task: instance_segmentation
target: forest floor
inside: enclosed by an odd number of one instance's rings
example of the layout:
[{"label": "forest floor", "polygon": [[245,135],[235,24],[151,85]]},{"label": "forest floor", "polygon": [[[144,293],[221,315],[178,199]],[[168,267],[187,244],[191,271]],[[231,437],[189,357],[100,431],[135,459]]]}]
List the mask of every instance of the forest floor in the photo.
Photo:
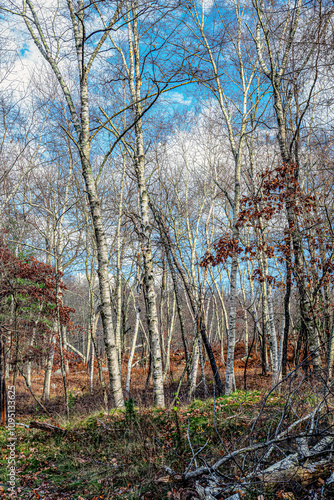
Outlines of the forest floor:
[{"label": "forest floor", "polygon": [[[166,387],[167,409],[151,408],[151,388],[145,389],[147,371],[138,364],[133,369],[131,400],[127,401],[125,410],[105,410],[96,370],[96,390],[92,396],[89,391],[89,379],[86,367],[81,363],[72,363],[68,379],[70,398],[70,419],[66,420],[62,395],[62,380],[60,375],[54,375],[50,403],[46,406],[51,415],[45,415],[33,399],[20,376],[16,383],[16,455],[17,497],[24,499],[64,500],[131,499],[182,499],[201,498],[195,494],[195,480],[185,480],[183,475],[192,461],[199,466],[213,462],[226,454],[248,444],[251,427],[256,442],[264,441],[280,420],[287,403],[287,395],[284,391],[274,392],[264,400],[270,386],[270,377],[262,376],[257,355],[248,364],[245,390],[245,367],[241,348],[236,360],[236,384],[239,389],[230,396],[213,397],[210,369],[207,363],[205,369],[209,394],[205,399],[200,385],[195,400],[188,402],[184,388],[177,402],[172,405],[173,395],[184,366],[182,352],[173,352],[171,359],[171,377]],[[222,472],[221,482],[232,486],[227,494],[218,494],[215,498],[224,499],[239,491],[239,498],[262,500],[276,499],[323,498],[318,495],[332,469],[328,468],[306,482],[266,485],[256,482],[245,489],[241,487],[238,460],[232,460]],[[0,465],[0,499],[13,498],[8,491],[8,450],[9,435],[7,430],[0,433],[1,460]],[[306,414],[312,407],[312,391],[308,397],[304,389],[294,393],[298,410]],[[43,373],[33,372],[32,389],[37,397],[41,397]],[[53,432],[27,427],[32,422],[51,424],[60,429]],[[222,378],[224,370],[220,365]]]}]

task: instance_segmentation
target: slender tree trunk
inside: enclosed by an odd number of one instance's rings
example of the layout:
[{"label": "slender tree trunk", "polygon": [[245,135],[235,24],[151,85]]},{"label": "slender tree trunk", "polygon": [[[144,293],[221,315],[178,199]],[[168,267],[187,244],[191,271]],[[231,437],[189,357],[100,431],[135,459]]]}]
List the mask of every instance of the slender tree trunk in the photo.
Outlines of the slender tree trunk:
[{"label": "slender tree trunk", "polygon": [[[255,230],[256,234],[258,249],[259,261],[264,280],[261,284],[262,288],[263,304],[269,343],[271,364],[272,366],[272,386],[276,385],[279,376],[278,355],[277,339],[274,315],[273,305],[272,288],[270,282],[266,279],[269,275],[268,260],[267,256],[263,251],[263,247],[265,247],[266,243],[263,221],[261,219],[256,221],[256,226]],[[257,209],[262,207],[256,207]]]},{"label": "slender tree trunk", "polygon": [[250,281],[251,302],[252,315],[253,317],[254,325],[257,336],[259,340],[261,339],[260,322],[259,324],[258,311],[256,305],[254,290],[254,283],[251,277],[249,266],[249,262],[247,260],[247,269],[248,277]]},{"label": "slender tree trunk", "polygon": [[[206,323],[208,326],[209,322],[209,317],[211,301],[211,298],[209,298],[206,309],[205,316]],[[212,332],[212,322],[213,314],[212,314],[209,328],[208,329],[208,340],[211,345],[212,342],[211,334]]]},{"label": "slender tree trunk", "polygon": [[285,319],[283,316],[283,320],[282,322],[280,335],[279,342],[278,359],[279,375],[279,379],[281,379],[282,371],[283,350],[284,348],[283,343],[284,335],[285,323]]},{"label": "slender tree trunk", "polygon": [[0,330],[0,405],[1,417],[0,426],[5,427],[7,422],[7,393],[6,389],[5,370],[5,348],[3,340],[2,332]]},{"label": "slender tree trunk", "polygon": [[[72,0],[67,0],[67,6],[71,19],[75,45],[80,83],[79,100],[78,106],[74,103],[74,99],[65,81],[57,60],[53,55],[53,51],[48,45],[49,36],[43,32],[43,27],[30,0],[26,4],[30,12],[31,16],[25,12],[22,16],[31,36],[43,57],[47,60],[62,89],[71,116],[71,120],[76,133],[76,139],[72,138],[77,146],[80,156],[82,173],[88,198],[97,249],[98,271],[101,305],[101,314],[111,390],[115,406],[120,407],[124,406],[115,335],[113,330],[111,302],[109,283],[108,248],[103,226],[100,201],[90,159],[90,146],[92,138],[90,133],[89,112],[88,77],[93,63],[120,14],[120,10],[124,2],[118,2],[109,24],[103,32],[95,49],[91,51],[86,61],[85,46],[86,42],[85,33],[84,4],[83,0],[78,0],[76,11]],[[80,108],[80,115],[76,109]]]},{"label": "slender tree trunk", "polygon": [[[164,317],[164,306],[166,302],[166,325],[168,328],[168,316],[169,312],[168,305],[169,307],[168,292],[168,286],[166,282],[167,280],[167,272],[164,251],[164,247],[162,250],[162,273],[160,290],[159,311],[160,334],[161,342],[162,360],[163,374],[163,378],[165,381],[165,369],[167,360],[166,359],[165,333],[164,324],[165,324]],[[168,340],[168,334],[167,337]]]},{"label": "slender tree trunk", "polygon": [[221,355],[221,361],[224,362],[224,335],[222,322],[222,318],[219,312],[217,300],[215,295],[213,291],[213,297],[214,309],[217,327],[217,339],[220,343]]},{"label": "slender tree trunk", "polygon": [[[64,344],[64,348],[66,352],[68,348],[67,341],[67,327],[62,325],[61,327],[62,331],[62,335]],[[70,370],[69,367],[69,360],[66,358],[64,362],[66,375],[69,375]],[[83,352],[84,354],[84,349]],[[87,355],[86,356],[87,358]]]},{"label": "slender tree trunk", "polygon": [[95,355],[93,343],[92,339],[88,339],[90,340],[90,368],[89,372],[90,384],[90,394],[93,395],[94,391],[94,366],[95,358],[94,353]]},{"label": "slender tree trunk", "polygon": [[83,171],[89,202],[94,230],[97,250],[98,272],[101,306],[101,316],[103,328],[105,349],[107,358],[110,385],[115,407],[124,407],[124,402],[122,389],[118,354],[112,319],[112,312],[109,279],[109,272],[107,244],[103,226],[100,202],[96,189],[96,185],[91,168],[89,157],[88,95],[86,86],[82,88],[82,98],[83,102],[88,104],[85,107],[85,114],[82,110],[82,115],[83,129],[86,133],[82,137],[82,146],[80,152]]},{"label": "slender tree trunk", "polygon": [[[31,378],[32,364],[32,360],[31,362],[30,360],[26,362],[26,375],[29,385],[31,385]],[[34,327],[32,331],[32,335],[29,343],[30,347],[33,347],[34,342],[36,334],[36,327]],[[37,323],[38,322],[35,322],[35,326]]]},{"label": "slender tree trunk", "polygon": [[[211,278],[215,286],[218,295],[222,310],[221,315],[221,325],[224,321],[224,329],[222,325],[221,332],[220,342],[221,344],[221,361],[224,365],[225,363],[224,346],[224,330],[225,332],[227,338],[228,326],[228,318],[226,309],[224,301],[223,288],[222,278],[221,273],[222,272],[218,271],[220,276],[220,290],[219,288],[216,281],[213,276],[212,270],[210,265],[209,269]],[[218,313],[218,307],[217,309],[217,315]]]},{"label": "slender tree trunk", "polygon": [[132,96],[135,125],[135,167],[138,187],[141,218],[141,235],[142,249],[144,264],[144,285],[146,289],[147,309],[147,319],[151,343],[153,385],[154,405],[158,407],[165,407],[162,367],[162,362],[158,318],[156,304],[156,295],[154,285],[153,259],[151,247],[151,227],[149,215],[149,201],[145,178],[145,160],[143,134],[141,118],[142,111],[141,106],[141,96],[140,92],[141,78],[139,59],[139,42],[137,30],[137,13],[135,8],[132,8],[132,20],[128,23],[130,56],[131,62],[130,87]]},{"label": "slender tree trunk", "polygon": [[120,196],[118,212],[117,233],[117,265],[116,288],[116,302],[117,306],[116,315],[116,325],[115,329],[116,335],[116,343],[118,355],[118,361],[121,368],[121,330],[122,308],[122,258],[121,231],[121,227],[123,212],[123,197],[124,185],[126,169],[126,164],[125,153],[123,153],[123,168],[120,191]]},{"label": "slender tree trunk", "polygon": [[271,286],[269,284],[268,289],[268,302],[269,324],[269,329],[270,333],[269,337],[270,343],[270,350],[272,357],[272,386],[276,385],[278,381],[279,376],[278,355],[278,350],[276,330],[275,326],[273,305],[272,292]]},{"label": "slender tree trunk", "polygon": [[[89,339],[91,343],[91,355],[90,378],[90,390],[91,394],[93,393],[94,377],[94,359],[95,357],[97,362],[98,368],[98,374],[103,394],[103,398],[105,410],[108,411],[108,396],[106,387],[104,382],[101,359],[98,350],[96,339],[96,333],[100,312],[100,308],[96,315],[95,311],[94,296],[93,285],[92,285],[95,276],[94,267],[92,269],[90,274],[88,259],[88,225],[87,227],[87,245],[86,252],[87,250],[86,263],[86,275],[88,283],[89,289]],[[94,259],[91,264],[94,266]],[[86,221],[88,224],[88,217]]]},{"label": "slender tree trunk", "polygon": [[64,341],[62,333],[63,333],[60,318],[60,305],[61,299],[59,283],[60,279],[57,261],[56,258],[56,265],[55,269],[56,273],[56,330],[58,334],[59,340],[59,347],[61,366],[61,372],[63,380],[64,390],[64,399],[67,417],[69,419],[69,404],[67,384],[67,380],[64,361],[64,355],[63,351],[64,345]]},{"label": "slender tree trunk", "polygon": [[208,391],[205,376],[205,356],[204,358],[201,342],[200,338],[198,342],[199,356],[201,369],[201,373],[202,381],[204,392],[204,397],[207,398],[208,396]]},{"label": "slender tree trunk", "polygon": [[166,359],[164,374],[164,381],[166,377],[166,376],[170,369],[170,357],[171,343],[173,334],[175,317],[176,304],[176,300],[175,293],[174,294],[172,312],[169,330],[167,342]]},{"label": "slender tree trunk", "polygon": [[286,287],[284,301],[284,330],[283,337],[280,341],[283,343],[282,350],[282,376],[285,377],[287,373],[287,360],[288,342],[288,338],[290,326],[290,308],[291,286],[292,271],[291,264],[291,255],[286,261]]},{"label": "slender tree trunk", "polygon": [[329,381],[331,381],[333,377],[334,354],[334,312],[333,310],[333,315],[332,328],[329,335],[328,355],[327,360],[327,365],[328,377]]},{"label": "slender tree trunk", "polygon": [[50,339],[51,345],[47,358],[47,362],[45,370],[43,389],[42,400],[46,402],[50,401],[50,389],[52,370],[53,366],[54,354],[55,336],[53,332]]},{"label": "slender tree trunk", "polygon": [[182,305],[181,298],[180,289],[177,278],[177,274],[174,266],[171,260],[170,253],[167,248],[167,254],[168,264],[171,274],[173,282],[174,292],[178,315],[180,326],[182,340],[184,348],[185,358],[187,377],[187,383],[189,388],[191,373],[191,369],[189,361],[189,352],[187,340],[185,334],[185,327],[182,309]]},{"label": "slender tree trunk", "polygon": [[99,353],[94,330],[91,330],[91,339],[93,344],[95,355],[97,361],[98,367],[98,374],[103,394],[104,406],[107,412],[108,408],[108,396],[103,376],[102,364],[101,360],[100,353]]},{"label": "slender tree trunk", "polygon": [[230,278],[230,304],[229,325],[229,329],[227,343],[226,373],[225,388],[225,394],[228,395],[232,393],[235,382],[234,377],[234,357],[236,337],[236,331],[237,295],[237,281],[238,259],[238,254],[234,251],[232,258]]},{"label": "slender tree trunk", "polygon": [[135,324],[132,342],[128,361],[126,379],[126,385],[125,390],[127,395],[130,395],[131,373],[133,360],[135,352],[137,341],[139,327],[140,321],[140,304],[139,302],[141,286],[140,277],[140,253],[138,253],[137,260],[136,283],[136,294],[134,299],[136,314]]},{"label": "slender tree trunk", "polygon": [[199,343],[197,339],[194,344],[193,348],[192,357],[192,366],[190,379],[189,394],[189,398],[191,399],[194,397],[197,384],[197,378],[199,359]]},{"label": "slender tree trunk", "polygon": [[245,356],[246,358],[248,355],[248,319],[246,307],[246,295],[244,281],[244,277],[241,271],[240,264],[239,267],[239,272],[243,302],[244,323],[245,327],[244,332],[244,336]]}]

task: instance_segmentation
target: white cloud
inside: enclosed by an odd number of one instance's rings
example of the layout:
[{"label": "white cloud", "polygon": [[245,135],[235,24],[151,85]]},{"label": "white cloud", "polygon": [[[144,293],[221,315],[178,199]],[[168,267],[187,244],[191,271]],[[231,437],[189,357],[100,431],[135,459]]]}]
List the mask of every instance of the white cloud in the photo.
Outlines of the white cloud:
[{"label": "white cloud", "polygon": [[207,10],[211,10],[211,8],[212,8],[214,4],[214,0],[202,0],[202,4],[204,9]]},{"label": "white cloud", "polygon": [[192,99],[188,97],[187,97],[180,92],[175,92],[171,91],[166,93],[163,99],[163,101],[167,103],[168,104],[173,103],[177,105],[188,106],[192,103]]}]

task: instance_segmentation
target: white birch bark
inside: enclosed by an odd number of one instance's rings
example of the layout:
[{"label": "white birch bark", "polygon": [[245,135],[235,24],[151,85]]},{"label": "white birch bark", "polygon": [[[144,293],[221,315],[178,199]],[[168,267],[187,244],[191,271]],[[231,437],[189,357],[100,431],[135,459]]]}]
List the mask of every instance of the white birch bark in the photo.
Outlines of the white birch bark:
[{"label": "white birch bark", "polygon": [[140,254],[139,252],[137,257],[136,272],[136,277],[135,288],[136,292],[134,296],[134,304],[136,313],[134,331],[129,356],[127,368],[126,380],[126,384],[125,389],[127,395],[130,395],[131,375],[132,365],[136,347],[139,328],[140,320],[140,306],[139,301],[141,288],[140,271]]},{"label": "white birch bark", "polygon": [[130,87],[135,125],[135,166],[139,195],[139,199],[141,219],[141,239],[144,264],[144,284],[146,289],[147,307],[147,316],[151,345],[153,385],[154,404],[158,407],[164,407],[165,405],[163,381],[161,349],[154,280],[153,259],[151,247],[151,227],[149,213],[149,201],[145,178],[145,159],[143,134],[141,117],[142,113],[141,102],[141,93],[140,89],[141,85],[140,60],[137,18],[137,12],[135,6],[136,2],[127,1],[128,11],[128,37],[130,61],[129,83]]},{"label": "white birch bark", "polygon": [[[110,384],[115,407],[123,407],[124,403],[116,345],[112,322],[111,301],[109,285],[108,253],[100,202],[90,160],[90,147],[92,138],[90,133],[89,110],[88,77],[94,61],[118,18],[123,2],[118,3],[109,23],[87,59],[85,55],[85,34],[84,5],[83,0],[79,0],[77,12],[71,0],[67,0],[67,6],[71,19],[80,80],[79,98],[80,102],[80,115],[78,114],[73,97],[56,58],[58,54],[54,56],[48,44],[48,39],[37,13],[32,0],[26,0],[21,14],[32,38],[42,55],[50,65],[60,85],[68,107],[76,136],[71,138],[77,146],[81,161],[82,173],[85,184],[94,230],[97,249],[98,263],[98,272],[101,302],[101,315],[103,327],[105,348],[108,362]],[[56,43],[60,43],[59,38]]]},{"label": "white birch bark", "polygon": [[[195,340],[193,348],[192,357],[192,367],[190,377],[189,398],[191,399],[194,397],[197,384],[197,379],[199,360],[199,345],[198,341]],[[197,338],[196,336],[197,326],[196,326],[194,334],[195,339]]]},{"label": "white birch bark", "polygon": [[104,381],[102,369],[102,363],[98,352],[96,340],[96,331],[100,313],[99,309],[97,314],[94,301],[94,282],[96,278],[96,251],[94,246],[90,251],[90,238],[91,232],[89,215],[86,210],[83,210],[85,216],[86,228],[86,259],[85,261],[86,277],[88,285],[89,301],[89,339],[91,343],[91,356],[90,379],[90,392],[93,393],[94,379],[94,358],[96,357],[98,368],[98,374],[103,394],[104,404],[105,409],[108,410],[108,397],[106,387]]},{"label": "white birch bark", "polygon": [[[225,305],[223,291],[223,286],[222,277],[221,273],[219,269],[218,270],[220,281],[220,288],[218,285],[216,280],[213,275],[212,268],[210,265],[209,270],[211,278],[214,285],[220,302],[222,314],[221,312],[221,318],[220,322],[223,323],[224,321],[224,328],[225,329],[221,328],[221,335],[220,339],[221,347],[221,359],[222,363],[225,363],[224,346],[224,330],[227,335],[228,329],[228,317]],[[218,315],[218,309],[216,306],[217,313]]]},{"label": "white birch bark", "polygon": [[50,349],[48,353],[47,360],[44,377],[43,392],[42,397],[43,401],[48,402],[50,399],[50,388],[52,371],[54,356],[55,335],[53,334],[51,338],[51,345]]},{"label": "white birch bark", "polygon": [[123,201],[124,187],[126,168],[126,162],[125,153],[123,153],[123,167],[121,183],[120,190],[120,194],[118,211],[117,234],[117,260],[116,291],[116,301],[117,305],[116,316],[116,323],[115,327],[116,343],[118,355],[119,366],[121,366],[121,331],[122,309],[122,261],[122,250],[121,246],[122,242],[121,233],[121,228],[123,213]]},{"label": "white birch bark", "polygon": [[238,266],[240,279],[241,289],[243,301],[244,325],[245,323],[244,337],[245,353],[245,357],[249,356],[248,355],[248,340],[249,342],[248,335],[248,321],[246,305],[246,295],[244,279],[245,267],[242,273],[241,269],[240,264]]},{"label": "white birch bark", "polygon": [[171,343],[174,329],[174,325],[176,309],[176,297],[174,292],[174,294],[172,310],[171,318],[168,335],[167,341],[166,360],[164,372],[163,376],[165,381],[168,371],[169,373],[170,367],[170,359]]}]

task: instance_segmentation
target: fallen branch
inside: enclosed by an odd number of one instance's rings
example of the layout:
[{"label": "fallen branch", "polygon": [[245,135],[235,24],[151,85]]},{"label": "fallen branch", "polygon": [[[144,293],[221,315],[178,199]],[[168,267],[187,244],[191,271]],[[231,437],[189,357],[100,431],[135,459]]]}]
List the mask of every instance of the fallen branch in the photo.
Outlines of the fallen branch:
[{"label": "fallen branch", "polygon": [[[241,454],[258,450],[262,448],[266,448],[278,443],[283,442],[294,437],[296,438],[300,438],[305,436],[309,436],[309,433],[301,433],[296,436],[292,436],[289,434],[293,428],[306,421],[313,417],[317,409],[316,409],[306,416],[301,418],[290,425],[286,430],[281,433],[276,437],[263,443],[257,443],[234,451],[226,455],[220,459],[210,467],[203,466],[198,468],[193,471],[188,472],[184,474],[185,479],[189,479],[191,478],[198,477],[212,470],[216,470],[217,469],[226,462]],[[326,445],[329,443],[326,441]]]},{"label": "fallen branch", "polygon": [[146,359],[147,359],[148,356],[146,356],[136,361],[132,364],[132,368],[138,364]]},{"label": "fallen branch", "polygon": [[15,425],[19,425],[25,427],[25,428],[29,428],[30,426],[28,424],[17,422],[15,422]]},{"label": "fallen branch", "polygon": [[64,434],[66,433],[66,430],[62,428],[46,423],[42,422],[32,421],[29,426],[30,428],[34,428],[46,431],[47,432],[57,433]]},{"label": "fallen branch", "polygon": [[288,438],[283,438],[279,439],[277,438],[264,443],[259,443],[237,450],[226,455],[219,460],[211,466],[206,466],[200,467],[194,470],[184,474],[184,478],[187,479],[198,477],[213,470],[217,469],[226,462],[232,459],[240,454],[258,450],[259,449],[269,446],[274,443],[282,442]]},{"label": "fallen branch", "polygon": [[102,420],[96,419],[97,423],[105,429],[108,430],[110,430],[110,427],[103,422]]},{"label": "fallen branch", "polygon": [[69,349],[73,351],[73,353],[77,355],[84,360],[85,360],[85,356],[73,346],[67,342],[66,346],[67,344],[66,350],[70,350]]}]

